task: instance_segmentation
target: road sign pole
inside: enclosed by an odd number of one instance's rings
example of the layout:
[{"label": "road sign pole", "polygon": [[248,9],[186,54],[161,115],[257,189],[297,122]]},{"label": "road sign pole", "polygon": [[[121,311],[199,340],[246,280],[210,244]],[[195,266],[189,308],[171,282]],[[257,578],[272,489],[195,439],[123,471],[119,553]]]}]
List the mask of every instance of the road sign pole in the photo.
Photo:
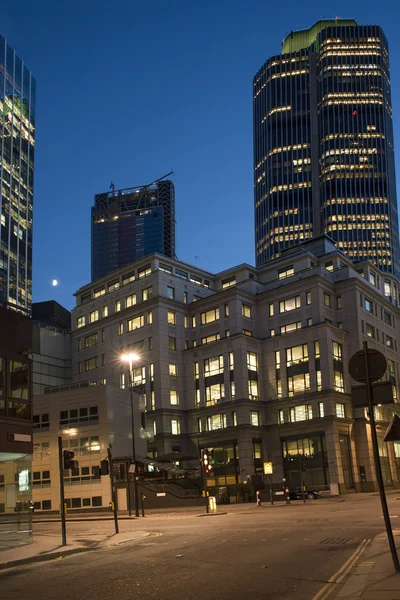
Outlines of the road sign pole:
[{"label": "road sign pole", "polygon": [[384,487],[381,466],[380,462],[377,436],[375,422],[373,399],[372,384],[369,373],[368,348],[367,342],[363,343],[366,382],[366,387],[370,419],[371,433],[375,467],[382,507],[383,514],[390,548],[394,566],[396,572],[400,574],[400,565],[392,529],[387,503]]},{"label": "road sign pole", "polygon": [[60,435],[58,438],[59,470],[60,488],[60,507],[61,519],[62,541],[62,546],[67,546],[66,537],[66,521],[65,508],[64,485],[64,472],[63,457],[62,438]]},{"label": "road sign pole", "polygon": [[109,464],[110,485],[111,489],[111,497],[113,512],[114,514],[115,532],[117,535],[119,533],[119,529],[117,513],[116,496],[115,486],[114,481],[114,477],[112,459],[111,449],[109,446],[107,449],[107,453]]}]

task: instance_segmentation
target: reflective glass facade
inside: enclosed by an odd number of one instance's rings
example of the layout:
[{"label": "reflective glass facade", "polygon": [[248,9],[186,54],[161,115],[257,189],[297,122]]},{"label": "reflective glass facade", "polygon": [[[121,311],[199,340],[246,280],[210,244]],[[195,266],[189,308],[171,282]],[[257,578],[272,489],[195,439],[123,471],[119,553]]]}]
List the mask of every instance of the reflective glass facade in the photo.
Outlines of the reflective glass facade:
[{"label": "reflective glass facade", "polygon": [[173,258],[175,254],[175,208],[174,187],[172,182],[167,180],[148,186],[95,195],[95,205],[92,209],[92,281],[100,278],[132,262],[152,253],[157,252]]},{"label": "reflective glass facade", "polygon": [[32,296],[32,225],[34,169],[35,121],[35,106],[36,88],[35,79],[4,38],[0,36],[0,83],[1,157],[0,180],[1,189],[0,204],[0,302],[29,313],[31,308]]},{"label": "reflective glass facade", "polygon": [[280,255],[283,249],[325,232],[334,239],[338,247],[354,261],[369,260],[385,271],[399,275],[400,269],[397,209],[388,45],[382,30],[376,26],[358,26],[355,21],[319,21],[309,30],[289,34],[282,44],[283,54],[269,59],[254,78],[254,132],[256,257],[258,266]]}]

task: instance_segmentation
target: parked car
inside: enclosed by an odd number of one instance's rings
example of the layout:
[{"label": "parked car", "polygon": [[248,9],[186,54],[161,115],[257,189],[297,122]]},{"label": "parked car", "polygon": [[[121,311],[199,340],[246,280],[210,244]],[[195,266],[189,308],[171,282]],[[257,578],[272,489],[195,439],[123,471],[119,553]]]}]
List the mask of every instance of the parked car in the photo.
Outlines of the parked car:
[{"label": "parked car", "polygon": [[[304,496],[304,493],[300,487],[296,487],[298,488],[293,488],[289,489],[290,497],[291,500],[298,500],[296,499],[302,500]],[[311,489],[306,489],[305,495],[306,494],[306,499],[317,499],[321,498],[321,495],[319,491]]]}]

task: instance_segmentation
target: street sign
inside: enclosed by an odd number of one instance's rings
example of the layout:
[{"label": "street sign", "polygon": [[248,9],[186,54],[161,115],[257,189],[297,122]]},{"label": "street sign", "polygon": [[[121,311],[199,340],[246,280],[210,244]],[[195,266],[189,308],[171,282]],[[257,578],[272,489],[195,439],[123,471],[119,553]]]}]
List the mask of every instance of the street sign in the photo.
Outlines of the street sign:
[{"label": "street sign", "polygon": [[129,473],[135,473],[135,464],[133,463],[131,463],[129,467]]},{"label": "street sign", "polygon": [[264,469],[264,473],[265,475],[269,475],[273,474],[273,463],[271,462],[264,462],[263,465]]},{"label": "street sign", "polygon": [[394,414],[391,422],[385,434],[384,438],[383,438],[385,442],[394,441],[400,441],[400,417],[396,414]]},{"label": "street sign", "polygon": [[[392,382],[379,382],[372,385],[372,401],[374,405],[394,404]],[[365,385],[361,385],[357,386],[352,386],[351,391],[353,407],[364,407],[368,406],[367,389]]]},{"label": "street sign", "polygon": [[[371,382],[379,380],[385,373],[387,368],[387,364],[385,356],[380,352],[369,347],[367,351],[369,378]],[[365,383],[367,379],[366,375],[364,354],[364,350],[360,350],[351,357],[348,366],[349,372],[352,378],[361,383]]]}]

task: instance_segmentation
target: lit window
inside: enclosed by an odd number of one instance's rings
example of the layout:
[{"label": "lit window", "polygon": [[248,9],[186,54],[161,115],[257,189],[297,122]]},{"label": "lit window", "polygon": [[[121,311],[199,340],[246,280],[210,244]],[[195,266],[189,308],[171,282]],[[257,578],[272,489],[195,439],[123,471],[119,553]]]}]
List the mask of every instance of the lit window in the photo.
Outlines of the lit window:
[{"label": "lit window", "polygon": [[184,326],[185,328],[189,328],[189,317],[186,315],[184,315]]},{"label": "lit window", "polygon": [[84,340],[85,344],[85,348],[87,348],[97,344],[98,342],[98,334],[96,333],[85,337]]},{"label": "lit window", "polygon": [[195,379],[199,379],[199,364],[200,363],[196,362],[195,361],[194,366]]},{"label": "lit window", "polygon": [[107,317],[108,315],[108,306],[104,306],[103,309],[103,317]]},{"label": "lit window", "polygon": [[122,335],[124,332],[124,323],[122,322],[123,323],[119,323],[119,335]]},{"label": "lit window", "polygon": [[225,387],[223,383],[219,383],[208,386],[206,386],[205,389],[206,405],[213,405],[225,397]]},{"label": "lit window", "polygon": [[187,304],[188,302],[188,294],[185,290],[184,295],[184,303]]},{"label": "lit window", "polygon": [[171,266],[164,264],[160,262],[159,265],[159,270],[165,272],[169,274],[172,274],[173,271]]},{"label": "lit window", "polygon": [[259,412],[255,411],[250,411],[250,424],[253,426],[259,426]]},{"label": "lit window", "polygon": [[291,396],[301,393],[305,393],[311,389],[310,382],[310,375],[307,371],[307,373],[302,373],[288,376],[287,380],[288,386],[288,395]]},{"label": "lit window", "polygon": [[168,311],[167,320],[168,320],[168,324],[175,325],[176,323],[176,313],[172,311]]},{"label": "lit window", "polygon": [[108,292],[110,292],[114,291],[120,287],[120,283],[118,279],[111,282],[109,282],[108,287]]},{"label": "lit window", "polygon": [[324,292],[324,302],[325,306],[331,307],[331,297],[329,293]]},{"label": "lit window", "polygon": [[192,319],[192,328],[195,328],[196,326],[196,317],[197,316],[193,315],[191,321]]},{"label": "lit window", "polygon": [[310,292],[306,292],[306,304],[309,305],[311,304],[311,292],[309,291]]},{"label": "lit window", "polygon": [[386,345],[391,348],[393,348],[393,338],[387,335],[386,338]]},{"label": "lit window", "polygon": [[225,317],[229,317],[229,304],[225,304],[224,307],[224,313]]},{"label": "lit window", "polygon": [[311,419],[313,418],[312,409],[312,405],[300,405],[302,406],[291,407],[289,413],[290,411],[290,422],[297,422]]},{"label": "lit window", "polygon": [[294,269],[293,265],[289,265],[291,266],[284,267],[278,270],[278,279],[284,279],[290,277],[294,275]]},{"label": "lit window", "polygon": [[249,318],[251,318],[251,306],[246,304],[242,303],[242,316]]},{"label": "lit window", "polygon": [[372,326],[368,324],[366,324],[366,334],[368,337],[375,338],[375,328]]},{"label": "lit window", "polygon": [[171,299],[174,299],[175,297],[175,288],[168,286],[167,287],[167,297]]},{"label": "lit window", "polygon": [[337,296],[336,299],[336,305],[337,309],[341,309],[342,307],[342,298],[341,296]]},{"label": "lit window", "polygon": [[125,373],[121,372],[123,373],[120,373],[120,387],[121,389],[125,389]]},{"label": "lit window", "polygon": [[334,390],[339,392],[344,393],[344,385],[343,374],[340,370],[335,370],[334,373]]},{"label": "lit window", "polygon": [[258,358],[256,353],[252,352],[247,352],[247,366],[249,370],[253,371],[257,371],[258,367]]},{"label": "lit window", "polygon": [[207,324],[215,321],[219,319],[219,308],[215,308],[203,313],[201,313],[201,324]]},{"label": "lit window", "polygon": [[345,418],[345,405],[342,403],[336,403],[336,416],[340,418]]},{"label": "lit window", "polygon": [[293,323],[283,326],[280,327],[280,331],[281,335],[282,335],[298,330],[302,328],[302,326],[301,322],[296,322],[294,323]]},{"label": "lit window", "polygon": [[252,335],[253,335],[251,331],[246,329],[242,329],[244,330],[242,331],[244,335],[246,335],[250,337],[252,337]]},{"label": "lit window", "polygon": [[85,371],[89,371],[97,368],[97,357],[93,357],[84,361],[84,369]]},{"label": "lit window", "polygon": [[308,348],[307,344],[300,345],[286,349],[286,353],[287,367],[291,367],[293,365],[301,363],[307,362],[309,358],[308,353]]},{"label": "lit window", "polygon": [[138,269],[138,278],[140,279],[150,275],[151,273],[151,265],[149,264],[144,267],[140,269]]},{"label": "lit window", "polygon": [[105,288],[103,285],[103,287],[95,289],[93,295],[94,299],[95,298],[99,297],[105,294]]},{"label": "lit window", "polygon": [[123,286],[135,280],[135,273],[133,272],[123,276],[122,280],[122,284]]},{"label": "lit window", "polygon": [[201,401],[200,393],[200,389],[196,389],[195,392],[195,402],[196,406],[199,406]]},{"label": "lit window", "polygon": [[254,380],[248,380],[248,389],[249,399],[253,400],[257,400],[259,399],[258,382]]},{"label": "lit window", "polygon": [[153,313],[152,311],[148,311],[147,316],[147,322],[149,325],[153,323]]},{"label": "lit window", "polygon": [[173,435],[179,435],[180,433],[180,421],[177,419],[171,419],[171,431]]},{"label": "lit window", "polygon": [[208,430],[211,431],[222,429],[227,427],[227,423],[226,414],[216,414],[218,415],[213,415],[208,417],[207,420]]},{"label": "lit window", "polygon": [[301,306],[300,297],[301,296],[296,296],[279,302],[279,312],[282,313],[291,311],[296,309],[300,307]]},{"label": "lit window", "polygon": [[231,400],[234,400],[235,398],[235,383],[236,382],[232,381],[230,383],[230,388]]},{"label": "lit window", "polygon": [[136,294],[133,294],[126,297],[126,307],[130,307],[134,305],[136,305]]},{"label": "lit window", "polygon": [[[232,418],[233,426],[237,426],[237,413],[238,412],[234,411],[232,413]],[[400,453],[399,454],[400,456]]]},{"label": "lit window", "polygon": [[121,301],[119,300],[118,299],[115,303],[115,312],[117,312],[121,311]]},{"label": "lit window", "polygon": [[333,271],[334,269],[333,261],[329,261],[325,263],[325,269],[329,271]]},{"label": "lit window", "polygon": [[169,363],[169,375],[172,376],[177,376],[177,364],[175,363]]},{"label": "lit window", "polygon": [[81,328],[81,327],[85,326],[85,316],[82,316],[77,318],[77,328]]},{"label": "lit window", "polygon": [[89,322],[92,323],[98,320],[99,320],[99,311],[97,310],[90,312],[89,318]]},{"label": "lit window", "polygon": [[[179,269],[175,268],[175,275],[180,278],[186,280],[188,279],[188,273],[185,272]],[[186,293],[187,295],[187,292]]]},{"label": "lit window", "polygon": [[225,279],[221,281],[222,289],[226,289],[232,286],[236,285],[236,276],[232,276],[229,278]]},{"label": "lit window", "polygon": [[370,271],[369,274],[369,281],[373,286],[378,287],[378,278],[376,274],[372,271]]},{"label": "lit window", "polygon": [[155,437],[157,434],[156,421],[153,421],[153,433]]},{"label": "lit window", "polygon": [[145,301],[149,300],[152,297],[153,293],[153,287],[151,286],[142,290],[142,300]]},{"label": "lit window", "polygon": [[269,316],[274,316],[274,305],[275,304],[271,303],[269,305]]},{"label": "lit window", "polygon": [[342,345],[334,341],[332,343],[332,348],[333,356],[334,360],[338,361],[342,361]]},{"label": "lit window", "polygon": [[198,428],[197,426],[198,432],[200,432],[201,434],[202,430],[202,420],[203,419],[199,418],[197,420],[197,424]]},{"label": "lit window", "polygon": [[215,334],[205,337],[202,338],[201,342],[204,346],[204,344],[212,343],[216,341],[220,340],[220,333],[216,333],[218,334]]},{"label": "lit window", "polygon": [[175,390],[170,390],[170,404],[175,406],[179,404],[178,392]]},{"label": "lit window", "polygon": [[207,377],[212,376],[218,374],[222,374],[224,371],[224,362],[223,355],[218,356],[204,360],[204,376]]},{"label": "lit window", "polygon": [[366,298],[364,300],[364,306],[365,310],[369,311],[369,312],[373,313],[373,302]]},{"label": "lit window", "polygon": [[319,413],[319,415],[322,419],[324,416],[324,404],[323,402],[319,402],[318,405]]},{"label": "lit window", "polygon": [[284,424],[284,411],[281,409],[279,409],[278,412],[278,424]]},{"label": "lit window", "polygon": [[140,315],[140,316],[134,318],[127,321],[127,327],[128,331],[132,331],[136,329],[140,328],[144,326],[144,315]]}]

